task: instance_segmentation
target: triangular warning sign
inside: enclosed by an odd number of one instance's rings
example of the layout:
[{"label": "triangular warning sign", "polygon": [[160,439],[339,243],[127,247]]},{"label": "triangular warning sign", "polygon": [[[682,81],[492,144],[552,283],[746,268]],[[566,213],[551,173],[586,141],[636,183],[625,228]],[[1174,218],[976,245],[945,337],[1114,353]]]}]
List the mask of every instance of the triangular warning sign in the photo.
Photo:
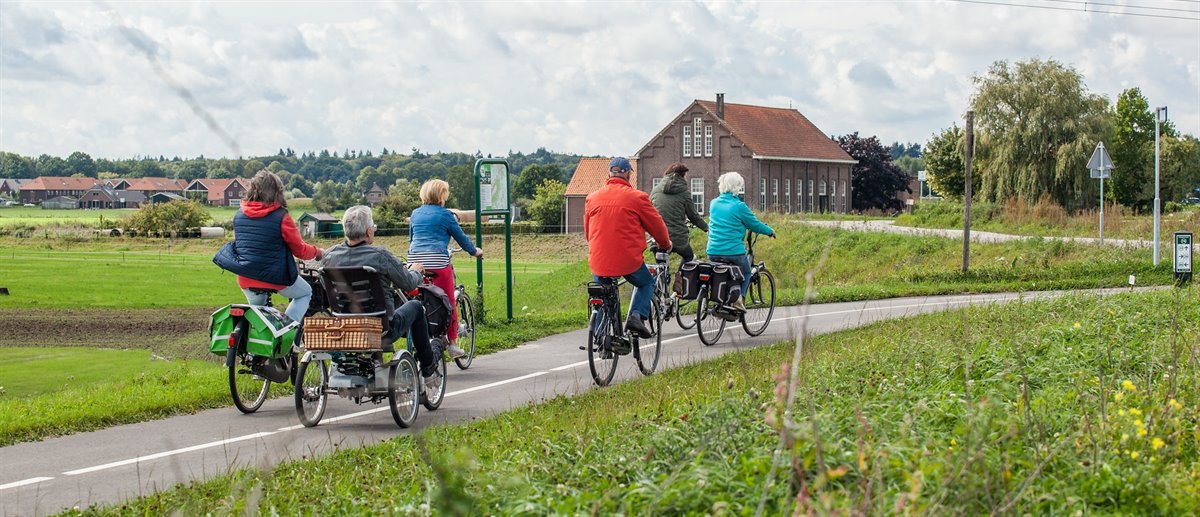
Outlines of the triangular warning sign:
[{"label": "triangular warning sign", "polygon": [[1091,173],[1091,178],[1106,178],[1110,177],[1110,172],[1114,166],[1110,157],[1105,148],[1103,143],[1099,141],[1087,165]]}]

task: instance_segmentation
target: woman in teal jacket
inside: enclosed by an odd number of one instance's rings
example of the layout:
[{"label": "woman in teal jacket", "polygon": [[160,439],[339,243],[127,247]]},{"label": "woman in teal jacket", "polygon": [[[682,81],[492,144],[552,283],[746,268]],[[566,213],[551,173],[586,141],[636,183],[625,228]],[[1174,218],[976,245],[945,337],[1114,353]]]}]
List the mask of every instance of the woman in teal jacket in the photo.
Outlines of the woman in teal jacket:
[{"label": "woman in teal jacket", "polygon": [[[720,195],[710,202],[709,236],[706,250],[709,260],[727,262],[740,266],[744,275],[741,291],[744,298],[750,281],[750,264],[744,240],[747,231],[774,237],[774,230],[760,221],[743,201],[738,198],[737,194],[744,191],[744,180],[738,172],[728,172],[719,176],[718,185]],[[739,297],[733,306],[741,310],[745,309],[743,301]]]}]

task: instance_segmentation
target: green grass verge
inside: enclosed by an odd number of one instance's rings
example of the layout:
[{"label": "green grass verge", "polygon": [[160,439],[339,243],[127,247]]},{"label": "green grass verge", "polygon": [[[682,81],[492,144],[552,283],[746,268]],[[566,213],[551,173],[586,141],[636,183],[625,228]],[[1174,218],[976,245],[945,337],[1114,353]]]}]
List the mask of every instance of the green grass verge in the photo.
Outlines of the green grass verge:
[{"label": "green grass verge", "polygon": [[1188,514],[1200,506],[1200,366],[1194,356],[1200,334],[1200,289],[1111,296],[1073,296],[1052,301],[977,308],[887,322],[807,340],[797,376],[795,419],[788,421],[786,445],[772,484],[768,481],[778,436],[771,423],[780,423],[788,383],[771,381],[793,354],[790,342],[741,353],[570,398],[560,398],[469,424],[437,427],[370,447],[340,451],[319,459],[284,463],[269,470],[243,470],[105,508],[88,508],[84,514],[304,513],[318,500],[323,512],[338,514],[444,513],[449,514],[751,514],[765,493],[766,513],[965,514]]},{"label": "green grass verge", "polygon": [[41,348],[5,347],[0,349],[0,377],[2,384],[0,391],[3,397],[16,398],[52,394],[75,387],[84,387],[118,378],[134,377],[140,375],[154,376],[167,372],[176,366],[144,349],[135,350],[97,349],[78,347],[53,347]]},{"label": "green grass verge", "polygon": [[[1099,231],[1099,213],[1094,210],[1071,215],[1048,201],[1032,205],[1014,201],[1007,203],[972,202],[972,229],[1017,235],[1097,238]],[[926,200],[917,205],[911,213],[902,214],[896,218],[895,225],[927,228],[962,229],[965,209],[962,202]],[[1151,240],[1153,233],[1153,217],[1145,214],[1135,215],[1125,208],[1109,206],[1105,216],[1105,238]],[[1200,225],[1200,208],[1188,207],[1180,210],[1164,212],[1160,218],[1161,235],[1168,236],[1177,231],[1196,231]]]}]

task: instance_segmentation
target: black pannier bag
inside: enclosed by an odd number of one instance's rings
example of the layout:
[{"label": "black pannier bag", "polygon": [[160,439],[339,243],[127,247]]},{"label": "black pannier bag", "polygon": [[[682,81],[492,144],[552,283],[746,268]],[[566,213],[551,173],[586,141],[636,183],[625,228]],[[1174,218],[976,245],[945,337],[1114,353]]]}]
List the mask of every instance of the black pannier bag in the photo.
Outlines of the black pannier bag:
[{"label": "black pannier bag", "polygon": [[704,284],[705,280],[700,279],[701,275],[706,275],[711,274],[712,264],[704,262],[693,261],[682,264],[679,273],[676,277],[673,288],[677,296],[683,300],[695,300],[699,295],[700,287]]},{"label": "black pannier bag", "polygon": [[432,284],[422,284],[418,286],[420,300],[425,309],[425,313],[431,337],[438,337],[446,334],[452,315],[452,307],[448,296],[442,289]]},{"label": "black pannier bag", "polygon": [[722,263],[713,265],[710,283],[711,287],[712,298],[722,304],[729,304],[734,302],[736,298],[741,296],[741,287],[744,277],[743,273],[740,267],[735,265]]}]

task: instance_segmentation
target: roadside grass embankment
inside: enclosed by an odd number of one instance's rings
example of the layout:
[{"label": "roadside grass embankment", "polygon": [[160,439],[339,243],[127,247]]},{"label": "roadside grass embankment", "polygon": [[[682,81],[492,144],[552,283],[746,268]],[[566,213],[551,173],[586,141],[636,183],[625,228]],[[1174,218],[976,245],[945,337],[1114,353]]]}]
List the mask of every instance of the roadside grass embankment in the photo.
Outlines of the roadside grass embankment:
[{"label": "roadside grass embankment", "polygon": [[[804,340],[793,385],[780,367],[792,362],[794,343],[780,343],[571,397],[562,397],[467,424],[437,427],[361,449],[342,450],[322,458],[288,462],[266,470],[245,469],[108,507],[83,509],[86,515],[160,514],[305,513],[319,500],[323,514],[752,514],[761,502],[767,514],[1189,514],[1200,504],[1200,288],[1107,296],[1069,296],[1054,300],[987,306],[885,322]],[[790,386],[794,391],[795,406],[784,413]]]},{"label": "roadside grass embankment", "polygon": [[[161,393],[130,391],[128,409],[101,403],[82,405],[65,392],[20,397],[0,396],[0,417],[35,410],[45,413],[44,418],[14,422],[0,433],[0,445],[230,404],[222,369],[207,373],[207,364],[219,364],[207,351],[207,317],[217,307],[243,300],[232,275],[223,273],[210,262],[219,242],[194,240],[108,239],[74,241],[0,238],[0,277],[13,294],[0,297],[0,346],[69,346],[148,349],[172,361],[200,360],[193,365],[181,366],[179,375],[158,376],[166,386]],[[802,272],[815,268],[826,252],[829,256],[815,278],[818,302],[945,294],[1087,288],[1124,286],[1130,273],[1137,276],[1139,285],[1170,284],[1169,264],[1154,269],[1146,256],[1124,250],[1036,240],[972,246],[972,272],[960,273],[961,248],[954,240],[813,228],[778,217],[767,219],[778,231],[779,239],[761,239],[758,253],[776,275],[779,306],[800,303]],[[489,236],[484,242],[486,324],[480,327],[477,353],[484,355],[557,333],[581,328],[586,320],[586,283],[589,279],[585,242],[577,235],[514,236],[514,322],[505,322],[503,240]],[[474,293],[475,275],[474,261],[458,254],[455,263],[460,282]],[[387,236],[379,241],[391,250],[407,250],[407,239]],[[143,382],[137,378],[114,376],[111,383]],[[702,251],[705,241],[698,231],[692,244]],[[203,381],[189,376],[197,372],[214,377]],[[486,368],[486,360],[480,360],[472,368]],[[124,394],[124,388],[110,387],[104,389]],[[318,241],[328,247],[337,241]]]},{"label": "roadside grass embankment", "polygon": [[[1034,204],[1012,199],[1002,203],[972,202],[971,229],[1017,235],[1097,238],[1099,233],[1099,210],[1083,210],[1072,214],[1046,198]],[[963,228],[964,206],[961,202],[924,200],[911,212],[897,216],[895,225],[939,229],[959,229]],[[1111,239],[1132,239],[1151,240],[1153,235],[1153,216],[1148,214],[1136,214],[1128,208],[1108,204],[1105,211],[1105,237]],[[1200,232],[1200,207],[1187,207],[1174,211],[1164,211],[1161,216],[1160,231],[1165,240],[1176,231]]]}]

